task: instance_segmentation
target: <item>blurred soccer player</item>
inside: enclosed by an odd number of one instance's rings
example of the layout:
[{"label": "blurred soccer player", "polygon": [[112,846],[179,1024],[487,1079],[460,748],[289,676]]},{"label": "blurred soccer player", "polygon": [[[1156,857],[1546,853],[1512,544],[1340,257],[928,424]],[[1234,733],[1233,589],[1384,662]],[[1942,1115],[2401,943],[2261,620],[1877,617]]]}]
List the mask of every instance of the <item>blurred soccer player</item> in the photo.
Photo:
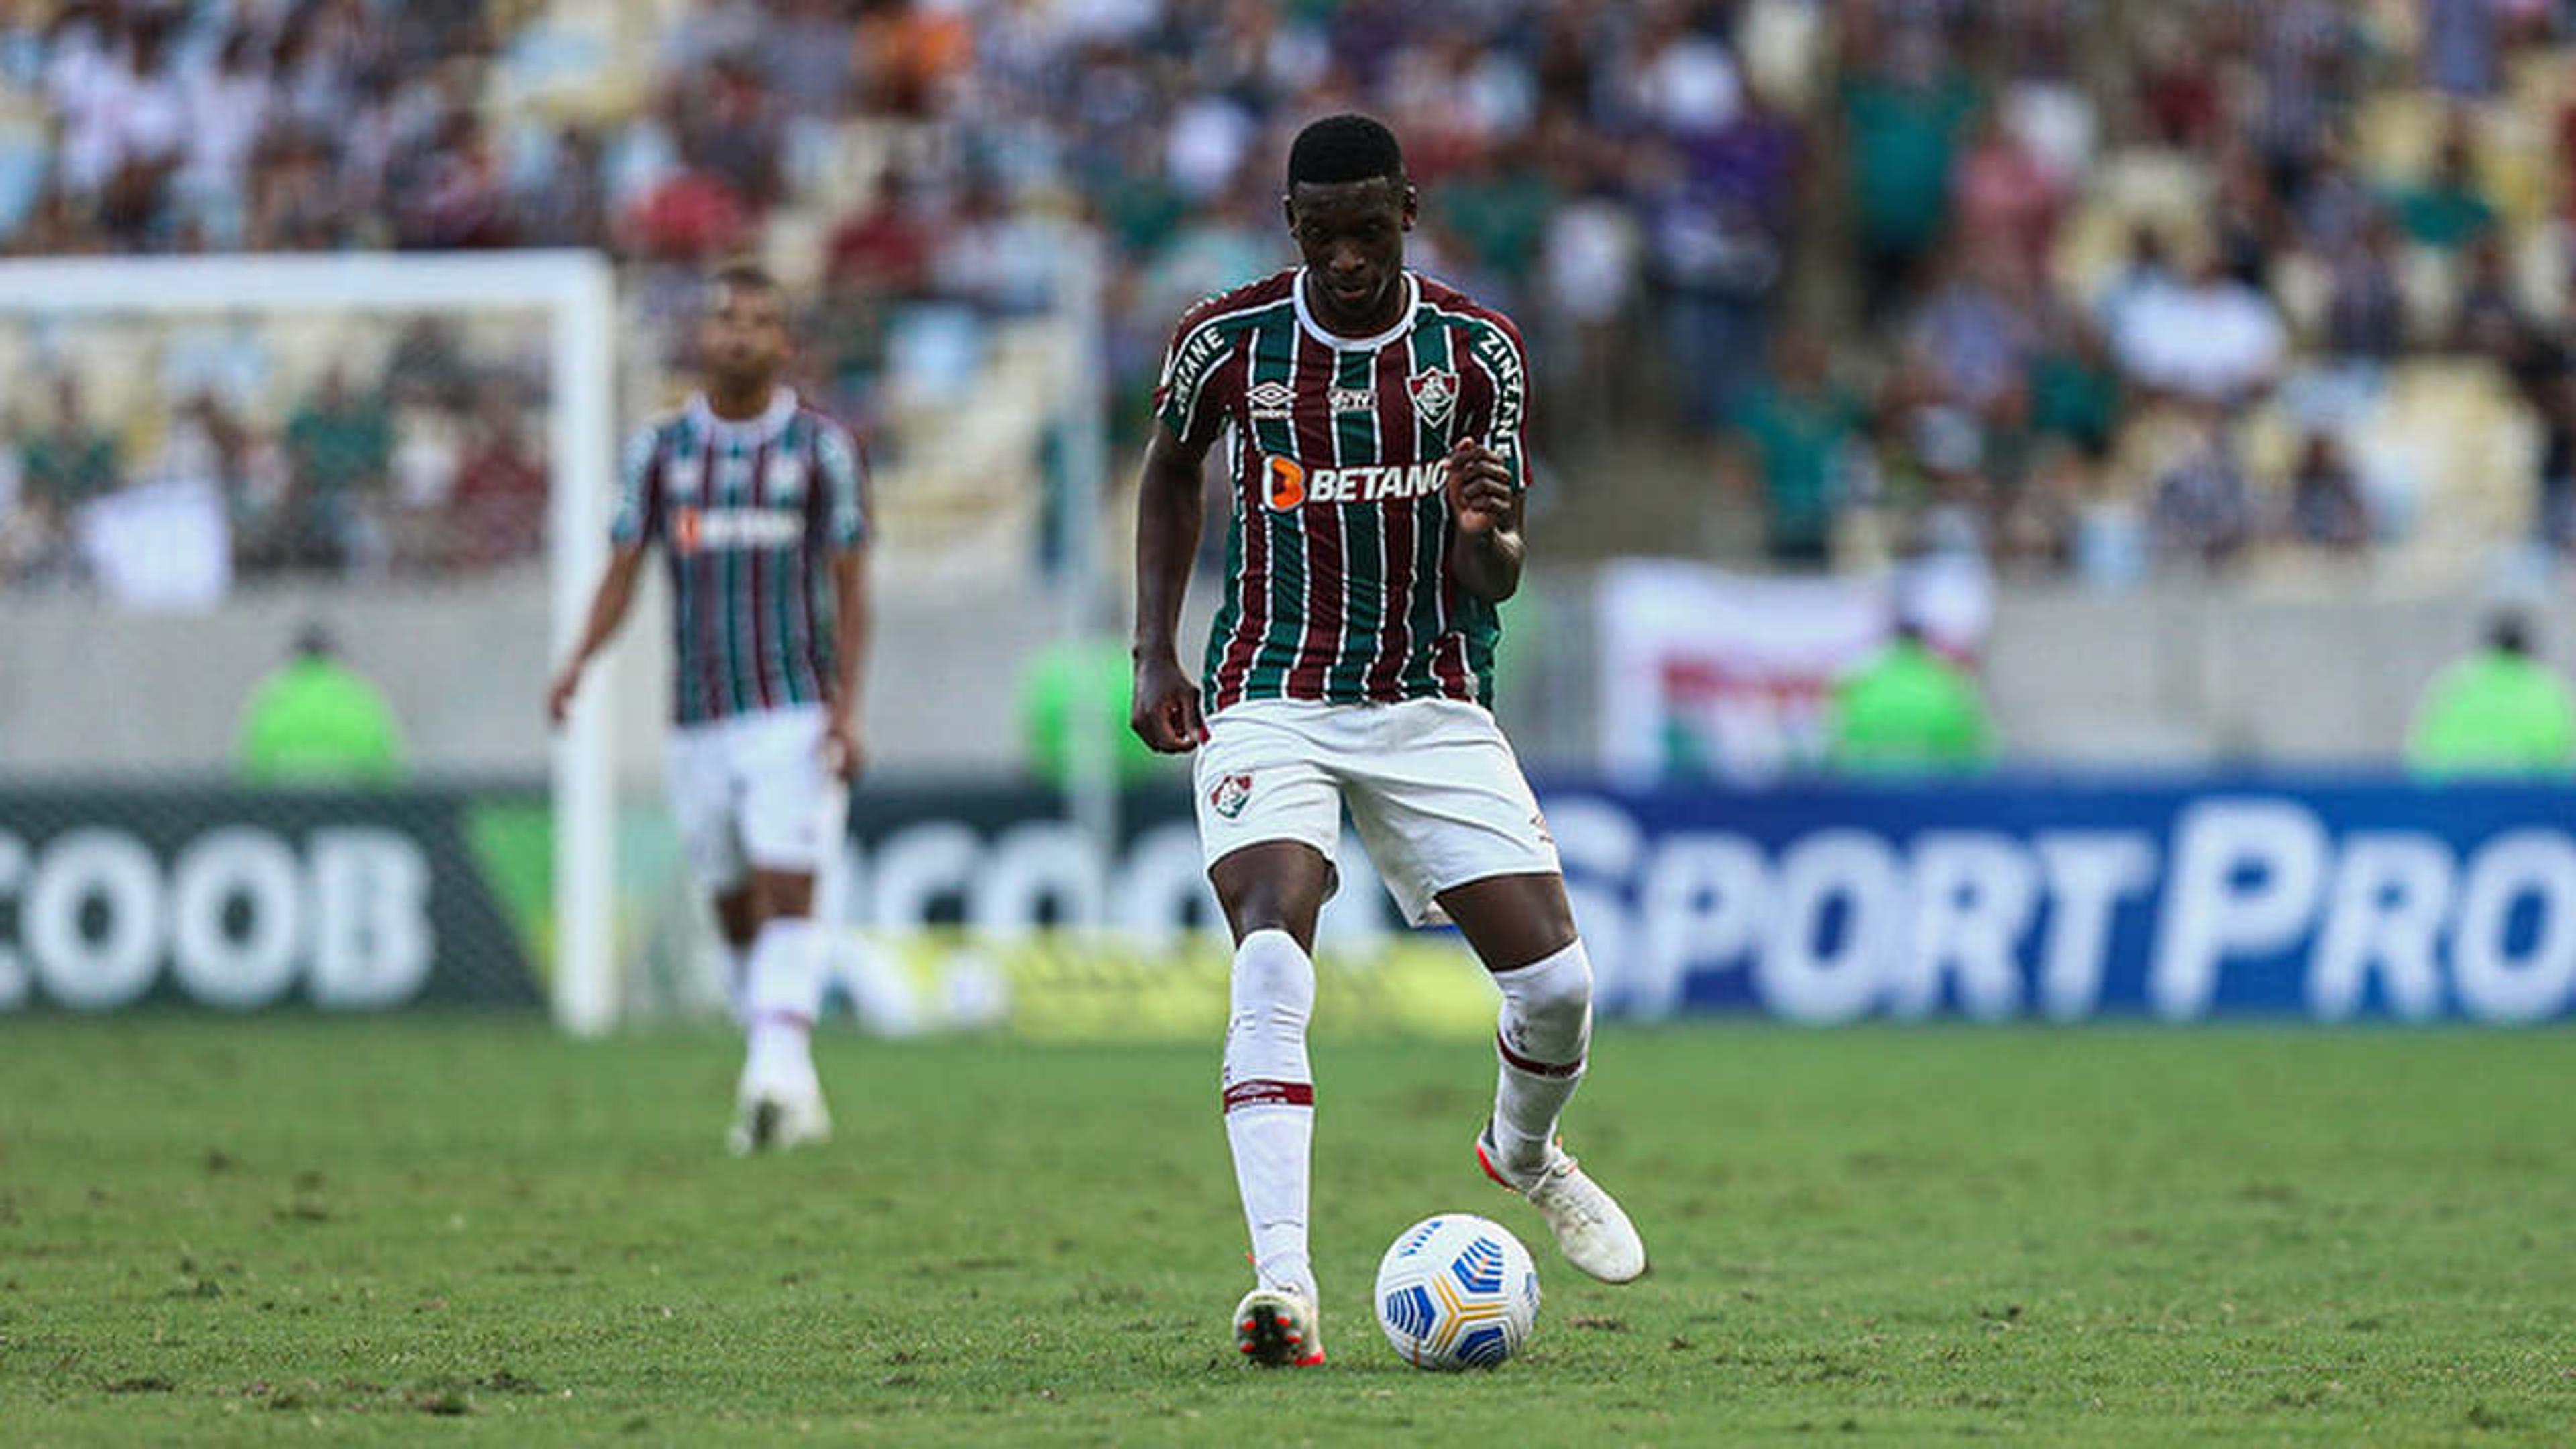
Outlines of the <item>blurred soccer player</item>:
[{"label": "blurred soccer player", "polygon": [[668,774],[675,816],[691,866],[714,898],[736,1012],[749,1036],[729,1145],[738,1152],[825,1140],[831,1126],[810,1053],[810,1029],[824,993],[824,944],[811,918],[816,873],[839,847],[846,791],[864,764],[859,719],[869,625],[862,459],[851,435],[777,381],[790,355],[783,295],[764,271],[737,265],[712,278],[698,334],[703,386],[678,412],[635,433],[624,454],[612,535],[614,554],[595,596],[581,642],[552,685],[548,711],[562,721],[588,661],[612,639],[626,616],[648,544],[663,545],[673,589],[674,723]]},{"label": "blurred soccer player", "polygon": [[[1511,749],[1489,711],[1498,604],[1517,590],[1523,563],[1525,360],[1517,329],[1503,315],[1404,267],[1403,246],[1419,206],[1393,134],[1369,118],[1343,114],[1310,124],[1292,145],[1283,211],[1305,264],[1198,304],[1181,319],[1161,378],[1140,497],[1132,727],[1158,751],[1196,751],[1195,790],[1204,857],[1236,941],[1222,1100],[1259,1281],[1234,1318],[1243,1353],[1264,1364],[1322,1362],[1307,1234],[1313,1090],[1305,1037],[1316,984],[1310,954],[1318,911],[1337,883],[1333,859],[1344,805],[1393,894],[1415,924],[1454,920],[1501,990],[1496,1103],[1474,1150],[1487,1173],[1534,1204],[1575,1266],[1612,1283],[1641,1275],[1646,1253],[1626,1214],[1556,1143],[1557,1120],[1586,1067],[1593,976],[1572,918],[1554,845]],[[1224,601],[1205,654],[1204,691],[1183,672],[1174,635],[1202,520],[1201,468],[1222,435],[1235,494]]]}]

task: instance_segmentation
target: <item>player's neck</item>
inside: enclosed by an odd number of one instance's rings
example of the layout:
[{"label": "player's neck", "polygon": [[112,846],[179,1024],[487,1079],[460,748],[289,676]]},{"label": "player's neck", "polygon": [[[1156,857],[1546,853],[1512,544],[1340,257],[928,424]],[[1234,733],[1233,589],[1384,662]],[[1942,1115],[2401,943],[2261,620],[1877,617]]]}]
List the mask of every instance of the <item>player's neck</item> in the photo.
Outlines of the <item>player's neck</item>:
[{"label": "player's neck", "polygon": [[1309,268],[1300,283],[1306,315],[1314,325],[1335,337],[1355,341],[1381,337],[1402,318],[1412,300],[1412,291],[1406,270],[1400,266],[1383,299],[1372,306],[1365,317],[1354,319],[1333,317],[1326,312],[1327,300],[1320,281]]},{"label": "player's neck", "polygon": [[766,416],[775,399],[776,385],[771,381],[763,381],[751,387],[740,389],[727,389],[710,384],[703,389],[709,411],[719,420],[729,423],[746,423],[756,421]]}]

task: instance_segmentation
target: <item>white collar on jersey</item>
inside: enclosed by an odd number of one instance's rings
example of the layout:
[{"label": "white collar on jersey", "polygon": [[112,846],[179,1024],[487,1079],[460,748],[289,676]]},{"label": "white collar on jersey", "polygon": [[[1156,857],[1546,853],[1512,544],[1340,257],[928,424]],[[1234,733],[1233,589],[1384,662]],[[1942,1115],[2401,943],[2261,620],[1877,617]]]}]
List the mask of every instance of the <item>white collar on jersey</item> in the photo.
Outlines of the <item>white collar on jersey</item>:
[{"label": "white collar on jersey", "polygon": [[730,421],[714,414],[704,392],[692,394],[687,407],[693,422],[713,436],[747,442],[768,442],[784,430],[798,409],[799,399],[791,387],[774,387],[768,407],[756,418]]},{"label": "white collar on jersey", "polygon": [[1420,291],[1415,274],[1408,268],[1401,274],[1407,297],[1397,319],[1388,329],[1372,337],[1355,339],[1341,336],[1329,331],[1310,313],[1305,286],[1309,269],[1301,266],[1297,271],[1292,288],[1295,314],[1303,329],[1319,341],[1334,349],[1348,351],[1376,350],[1394,342],[1411,327],[1414,315],[1420,305]]}]

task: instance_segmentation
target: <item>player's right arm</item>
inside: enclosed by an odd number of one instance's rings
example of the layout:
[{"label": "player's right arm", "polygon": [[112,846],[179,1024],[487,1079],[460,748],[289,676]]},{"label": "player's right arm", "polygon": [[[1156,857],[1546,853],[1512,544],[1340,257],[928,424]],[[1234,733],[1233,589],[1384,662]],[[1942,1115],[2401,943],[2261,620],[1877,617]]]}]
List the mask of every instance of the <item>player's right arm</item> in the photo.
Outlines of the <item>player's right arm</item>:
[{"label": "player's right arm", "polygon": [[1136,618],[1131,650],[1134,668],[1130,726],[1151,748],[1164,753],[1186,753],[1206,735],[1198,688],[1181,667],[1177,642],[1179,617],[1204,523],[1203,470],[1208,446],[1191,444],[1159,424],[1153,430],[1140,480],[1136,547],[1137,569]]},{"label": "player's right arm", "polygon": [[618,546],[596,589],[580,641],[555,678],[548,695],[548,712],[551,722],[561,724],[566,718],[583,672],[591,659],[613,639],[630,610],[644,555],[641,544]]},{"label": "player's right arm", "polygon": [[615,636],[629,612],[647,546],[663,532],[665,510],[661,493],[659,429],[647,426],[631,437],[620,460],[616,507],[611,526],[612,558],[594,593],[581,638],[553,680],[547,702],[549,719],[558,725],[565,721],[585,667]]},{"label": "player's right arm", "polygon": [[1156,420],[1143,467],[1138,496],[1136,613],[1131,652],[1134,668],[1130,726],[1154,751],[1186,753],[1207,737],[1199,689],[1181,667],[1177,639],[1179,619],[1204,521],[1204,462],[1228,417],[1229,390],[1241,377],[1216,322],[1220,299],[1211,299],[1182,317],[1155,392]]}]

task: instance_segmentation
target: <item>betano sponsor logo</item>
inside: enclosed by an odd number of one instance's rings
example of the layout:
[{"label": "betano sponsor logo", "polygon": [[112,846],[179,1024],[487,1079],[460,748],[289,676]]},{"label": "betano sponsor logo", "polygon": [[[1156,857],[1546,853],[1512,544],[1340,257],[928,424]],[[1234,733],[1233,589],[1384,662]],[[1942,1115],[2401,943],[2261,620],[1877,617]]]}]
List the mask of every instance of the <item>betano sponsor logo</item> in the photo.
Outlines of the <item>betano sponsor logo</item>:
[{"label": "betano sponsor logo", "polygon": [[1285,511],[1310,503],[1368,503],[1425,497],[1443,490],[1445,473],[1441,459],[1417,463],[1308,469],[1293,459],[1273,454],[1264,456],[1267,501],[1272,510]]},{"label": "betano sponsor logo", "polygon": [[707,509],[682,508],[673,515],[672,542],[681,552],[728,551],[792,546],[802,539],[806,523],[799,510],[778,508],[757,509],[751,508]]}]

